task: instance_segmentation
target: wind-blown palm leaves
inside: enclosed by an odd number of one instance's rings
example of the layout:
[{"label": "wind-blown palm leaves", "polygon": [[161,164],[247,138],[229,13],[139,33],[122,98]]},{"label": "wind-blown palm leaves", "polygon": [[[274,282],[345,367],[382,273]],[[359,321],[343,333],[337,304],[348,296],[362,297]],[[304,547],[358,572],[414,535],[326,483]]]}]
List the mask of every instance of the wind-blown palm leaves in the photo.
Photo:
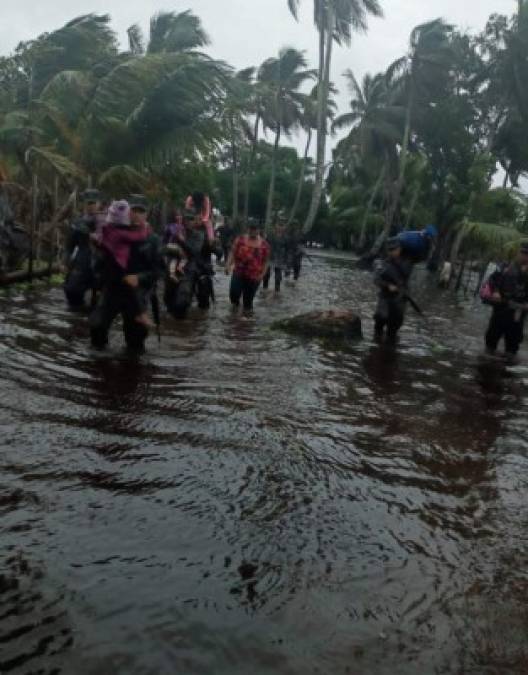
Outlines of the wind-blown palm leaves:
[{"label": "wind-blown palm leaves", "polygon": [[342,114],[335,119],[332,126],[334,132],[351,126],[357,131],[355,135],[364,157],[383,156],[386,152],[388,147],[394,147],[400,138],[403,127],[405,109],[400,105],[395,105],[392,100],[392,95],[388,87],[385,75],[381,73],[374,76],[365,74],[361,87],[350,69],[344,72],[352,98],[350,102],[350,112]]},{"label": "wind-blown palm leaves", "polygon": [[[304,97],[303,106],[301,113],[300,125],[306,134],[306,143],[303,158],[301,171],[299,177],[295,200],[291,209],[288,226],[292,225],[297,215],[301,200],[307,172],[309,167],[311,168],[311,160],[309,155],[311,148],[313,136],[313,131],[317,129],[317,112],[318,88],[316,84],[308,96]],[[329,120],[333,120],[336,114],[337,106],[334,99],[330,98],[328,104],[328,116]],[[338,92],[332,84],[330,90],[331,96],[335,95]]]},{"label": "wind-blown palm leaves", "polygon": [[304,83],[315,76],[315,71],[307,69],[307,61],[303,52],[290,48],[283,48],[277,57],[267,59],[261,66],[258,73],[258,78],[265,92],[266,103],[263,113],[264,125],[275,132],[274,150],[272,156],[271,176],[268,197],[265,226],[269,228],[272,218],[274,194],[276,175],[276,157],[282,133],[287,135],[293,130],[300,126],[303,115],[303,109],[307,96],[300,91]]},{"label": "wind-blown palm leaves", "polygon": [[[190,11],[178,14],[166,13],[158,15],[152,20],[150,40],[146,54],[141,47],[142,36],[136,26],[128,31],[132,48],[121,56],[115,53],[114,38],[103,30],[108,21],[108,17],[96,17],[90,21],[84,16],[52,35],[54,44],[70,35],[91,29],[94,22],[109,39],[109,46],[89,60],[82,50],[83,58],[71,59],[67,63],[88,64],[86,69],[65,69],[51,75],[47,82],[42,82],[40,97],[34,98],[30,107],[18,113],[13,112],[0,125],[0,143],[6,142],[22,157],[30,146],[57,157],[62,154],[64,162],[55,161],[56,168],[75,167],[77,171],[61,172],[61,176],[76,177],[84,173],[95,178],[115,165],[132,165],[138,170],[156,170],[171,161],[181,161],[185,157],[203,156],[215,149],[224,135],[218,120],[225,96],[230,67],[192,50],[207,43],[208,39],[198,19]],[[114,55],[114,63],[105,62],[105,67],[91,67],[101,64],[101,55]],[[47,42],[45,35],[37,42]]]},{"label": "wind-blown palm leaves", "polygon": [[[115,34],[109,25],[110,19],[109,15],[88,14],[74,19],[61,28],[51,33],[45,33],[35,40],[19,46],[14,57],[15,62],[26,78],[27,98],[30,101],[39,96],[46,85],[54,76],[65,70],[89,70],[94,68],[100,63],[117,56],[117,40]],[[23,101],[23,95],[20,91],[20,100]]]},{"label": "wind-blown palm leaves", "polygon": [[459,235],[458,247],[463,246],[470,251],[476,252],[479,256],[490,259],[498,259],[512,257],[518,249],[519,244],[526,236],[518,230],[514,228],[498,224],[465,221],[458,226],[457,231]]},{"label": "wind-blown palm leaves", "polygon": [[401,88],[403,101],[405,101],[406,113],[405,125],[400,154],[398,179],[395,183],[385,229],[388,234],[398,208],[405,179],[405,172],[411,139],[413,116],[415,109],[421,105],[429,105],[434,99],[435,90],[445,92],[441,85],[449,76],[449,70],[453,63],[454,56],[451,38],[453,27],[442,20],[438,19],[416,27],[411,33],[409,53],[392,64],[387,71],[387,79],[392,87]]},{"label": "wind-blown palm leaves", "polygon": [[[251,67],[234,73],[229,80],[227,88],[227,95],[221,107],[220,118],[219,122],[225,131],[228,149],[226,153],[231,166],[233,195],[232,200],[232,216],[234,223],[239,219],[239,192],[240,174],[243,154],[247,154],[247,147],[251,140],[252,132],[250,127],[249,116],[253,111],[251,101],[254,89],[255,68]],[[250,167],[246,166],[246,179],[248,184]],[[257,122],[261,121],[257,117]]]},{"label": "wind-blown palm leaves", "polygon": [[404,124],[405,112],[403,106],[394,104],[393,100],[394,96],[388,85],[386,76],[382,73],[372,76],[366,73],[360,86],[352,72],[348,70],[345,74],[352,97],[350,103],[350,111],[336,118],[332,129],[337,130],[351,126],[352,130],[349,135],[349,143],[340,146],[339,151],[346,154],[347,148],[352,147],[359,150],[364,164],[377,177],[370,194],[367,207],[363,215],[358,244],[360,251],[365,245],[368,225],[372,209],[385,180],[395,163],[397,143],[401,137]]},{"label": "wind-blown palm leaves", "polygon": [[[368,15],[381,16],[382,12],[379,0],[314,0],[313,6],[314,12],[314,20],[319,36],[318,100],[317,119],[317,150],[315,183],[311,207],[304,226],[304,231],[309,231],[312,227],[319,208],[322,195],[325,170],[328,106],[331,76],[331,67],[334,41],[339,43],[349,44],[354,30],[366,30]],[[296,18],[300,0],[288,0],[288,7]]]},{"label": "wind-blown palm leaves", "polygon": [[171,12],[160,12],[151,19],[149,43],[147,49],[147,54],[154,54],[194,50],[209,44],[210,40],[201,23],[200,19],[190,11],[185,11],[178,14]]}]

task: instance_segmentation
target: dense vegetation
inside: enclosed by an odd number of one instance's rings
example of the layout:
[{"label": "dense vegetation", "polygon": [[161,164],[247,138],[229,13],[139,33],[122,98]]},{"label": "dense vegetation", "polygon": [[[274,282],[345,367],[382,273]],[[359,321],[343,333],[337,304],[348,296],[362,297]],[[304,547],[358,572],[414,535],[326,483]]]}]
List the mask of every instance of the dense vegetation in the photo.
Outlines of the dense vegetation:
[{"label": "dense vegetation", "polygon": [[[442,232],[438,256],[476,255],[482,259],[502,254],[528,231],[528,208],[519,183],[528,167],[528,3],[519,0],[518,12],[511,18],[493,15],[481,33],[468,35],[439,19],[413,29],[407,53],[381,73],[368,74],[359,82],[351,69],[347,74],[351,104],[347,111],[335,110],[331,51],[335,43],[348,44],[355,30],[366,30],[368,16],[382,14],[378,0],[313,0],[315,31],[320,57],[317,69],[311,69],[303,53],[289,46],[257,66],[239,72],[200,51],[210,42],[199,18],[190,11],[161,13],[152,18],[148,38],[134,25],[128,31],[129,45],[121,51],[107,15],[85,15],[56,30],[19,45],[13,54],[0,58],[0,166],[20,218],[27,220],[31,194],[37,190],[41,219],[48,218],[76,188],[97,184],[111,197],[142,190],[158,203],[181,200],[191,189],[206,189],[214,196],[215,204],[235,219],[259,218],[269,226],[278,212],[304,223],[304,230],[328,242],[365,251],[376,246],[389,232],[434,222]],[[303,156],[280,142],[299,130],[306,133],[306,151]],[[330,131],[341,134],[328,170],[327,138]],[[293,19],[302,8],[301,0],[288,0]]]}]

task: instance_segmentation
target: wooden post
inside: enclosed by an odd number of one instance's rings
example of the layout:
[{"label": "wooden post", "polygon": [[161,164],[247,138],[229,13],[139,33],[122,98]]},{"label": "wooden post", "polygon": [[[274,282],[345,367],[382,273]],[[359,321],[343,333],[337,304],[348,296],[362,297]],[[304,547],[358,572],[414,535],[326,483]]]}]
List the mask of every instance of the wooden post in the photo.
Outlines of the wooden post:
[{"label": "wooden post", "polygon": [[455,291],[459,291],[461,286],[466,266],[466,258],[465,255],[462,259],[458,276],[455,288]]}]

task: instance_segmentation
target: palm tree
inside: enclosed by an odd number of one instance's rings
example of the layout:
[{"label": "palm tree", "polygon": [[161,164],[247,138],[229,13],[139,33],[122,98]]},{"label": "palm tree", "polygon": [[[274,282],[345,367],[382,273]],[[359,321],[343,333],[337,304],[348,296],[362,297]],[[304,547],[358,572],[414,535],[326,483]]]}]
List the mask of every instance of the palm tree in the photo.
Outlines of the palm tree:
[{"label": "palm tree", "polygon": [[210,40],[202,25],[200,19],[189,10],[180,13],[168,12],[161,12],[152,17],[150,24],[150,35],[147,50],[147,54],[155,54],[188,51],[209,45]]},{"label": "palm tree", "polygon": [[[170,16],[171,21],[154,18],[147,54],[141,49],[141,36],[137,30],[129,30],[130,52],[113,54],[111,44],[102,64],[100,52],[89,59],[83,42],[83,60],[73,54],[65,62],[74,64],[88,63],[87,69],[59,70],[41,87],[39,97],[33,100],[31,108],[13,111],[0,126],[0,146],[18,156],[20,166],[27,171],[26,157],[54,168],[64,179],[77,178],[83,173],[95,179],[114,165],[124,167],[132,165],[136,171],[151,172],[185,157],[206,157],[216,149],[224,134],[219,121],[219,112],[226,97],[229,67],[190,49],[204,44],[205,35],[189,12]],[[85,28],[86,17],[67,24],[74,37]],[[189,36],[189,21],[195,32]],[[87,23],[105,26],[101,21]],[[131,166],[129,166],[129,177],[134,175]],[[163,46],[161,36],[165,34],[166,42]],[[64,28],[55,33],[64,35]]]},{"label": "palm tree", "polygon": [[260,127],[263,117],[266,105],[267,87],[261,82],[257,78],[254,82],[248,99],[248,104],[250,112],[254,119],[253,127],[249,134],[249,139],[251,145],[245,168],[244,190],[243,222],[246,223],[249,216],[250,184],[253,168],[258,146]]},{"label": "palm tree", "polygon": [[396,153],[396,145],[401,136],[401,129],[403,125],[404,109],[392,102],[385,74],[365,75],[361,86],[357,81],[352,71],[348,69],[345,73],[351,95],[350,111],[339,116],[333,123],[334,131],[352,126],[351,136],[359,149],[365,166],[377,166],[378,176],[371,192],[368,204],[363,216],[358,243],[360,250],[365,246],[367,231],[370,215]]},{"label": "palm tree", "polygon": [[[312,90],[309,96],[305,97],[300,124],[307,136],[304,154],[295,198],[287,225],[290,226],[295,219],[300,205],[308,165],[310,161],[309,156],[313,135],[313,131],[317,129],[317,104],[318,96],[317,85]],[[328,116],[331,121],[335,116],[337,106],[334,100],[330,98],[328,106]],[[338,92],[332,84],[331,90],[331,94],[334,95]]]},{"label": "palm tree", "polygon": [[265,222],[265,227],[269,228],[272,218],[275,187],[277,154],[282,133],[287,134],[300,125],[306,96],[299,91],[306,80],[315,77],[314,71],[307,70],[307,62],[303,52],[290,48],[285,48],[280,51],[279,56],[268,59],[261,65],[258,75],[259,81],[267,91],[267,105],[264,111],[264,125],[276,133],[272,155],[271,174],[268,195]]},{"label": "palm tree", "polygon": [[390,86],[401,90],[406,107],[405,124],[400,153],[398,177],[395,183],[387,216],[385,235],[389,232],[398,208],[404,183],[414,114],[418,106],[427,106],[434,97],[434,89],[449,76],[449,69],[453,62],[453,53],[451,35],[454,27],[439,19],[417,26],[411,33],[409,54],[394,62],[387,71],[387,78]]},{"label": "palm tree", "polygon": [[233,194],[232,203],[232,218],[234,222],[238,221],[239,215],[239,178],[242,150],[251,134],[247,118],[251,112],[249,101],[251,96],[255,69],[251,67],[237,72],[230,78],[227,95],[224,103],[221,119],[221,123],[227,130],[230,160],[232,171]]},{"label": "palm tree", "polygon": [[[367,30],[367,15],[381,16],[382,12],[379,0],[314,0],[314,19],[319,35],[318,97],[317,116],[317,143],[315,185],[309,212],[303,229],[306,233],[311,229],[318,211],[322,195],[325,170],[328,106],[330,89],[331,67],[334,40],[338,43],[350,44],[353,30]],[[288,6],[293,15],[297,18],[300,0],[288,0]]]}]

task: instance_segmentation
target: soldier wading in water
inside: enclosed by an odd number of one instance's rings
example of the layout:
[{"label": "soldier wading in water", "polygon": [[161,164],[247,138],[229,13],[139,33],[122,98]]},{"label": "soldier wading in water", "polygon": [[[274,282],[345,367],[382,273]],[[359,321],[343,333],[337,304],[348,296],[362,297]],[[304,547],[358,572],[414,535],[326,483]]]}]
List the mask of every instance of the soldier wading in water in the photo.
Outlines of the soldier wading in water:
[{"label": "soldier wading in water", "polygon": [[394,342],[404,321],[407,298],[408,283],[413,269],[412,261],[402,256],[402,247],[399,239],[395,237],[386,242],[388,254],[385,260],[376,262],[374,274],[374,280],[379,289],[378,301],[374,316],[375,326],[375,339],[379,340],[383,338],[386,329],[387,341]]}]

